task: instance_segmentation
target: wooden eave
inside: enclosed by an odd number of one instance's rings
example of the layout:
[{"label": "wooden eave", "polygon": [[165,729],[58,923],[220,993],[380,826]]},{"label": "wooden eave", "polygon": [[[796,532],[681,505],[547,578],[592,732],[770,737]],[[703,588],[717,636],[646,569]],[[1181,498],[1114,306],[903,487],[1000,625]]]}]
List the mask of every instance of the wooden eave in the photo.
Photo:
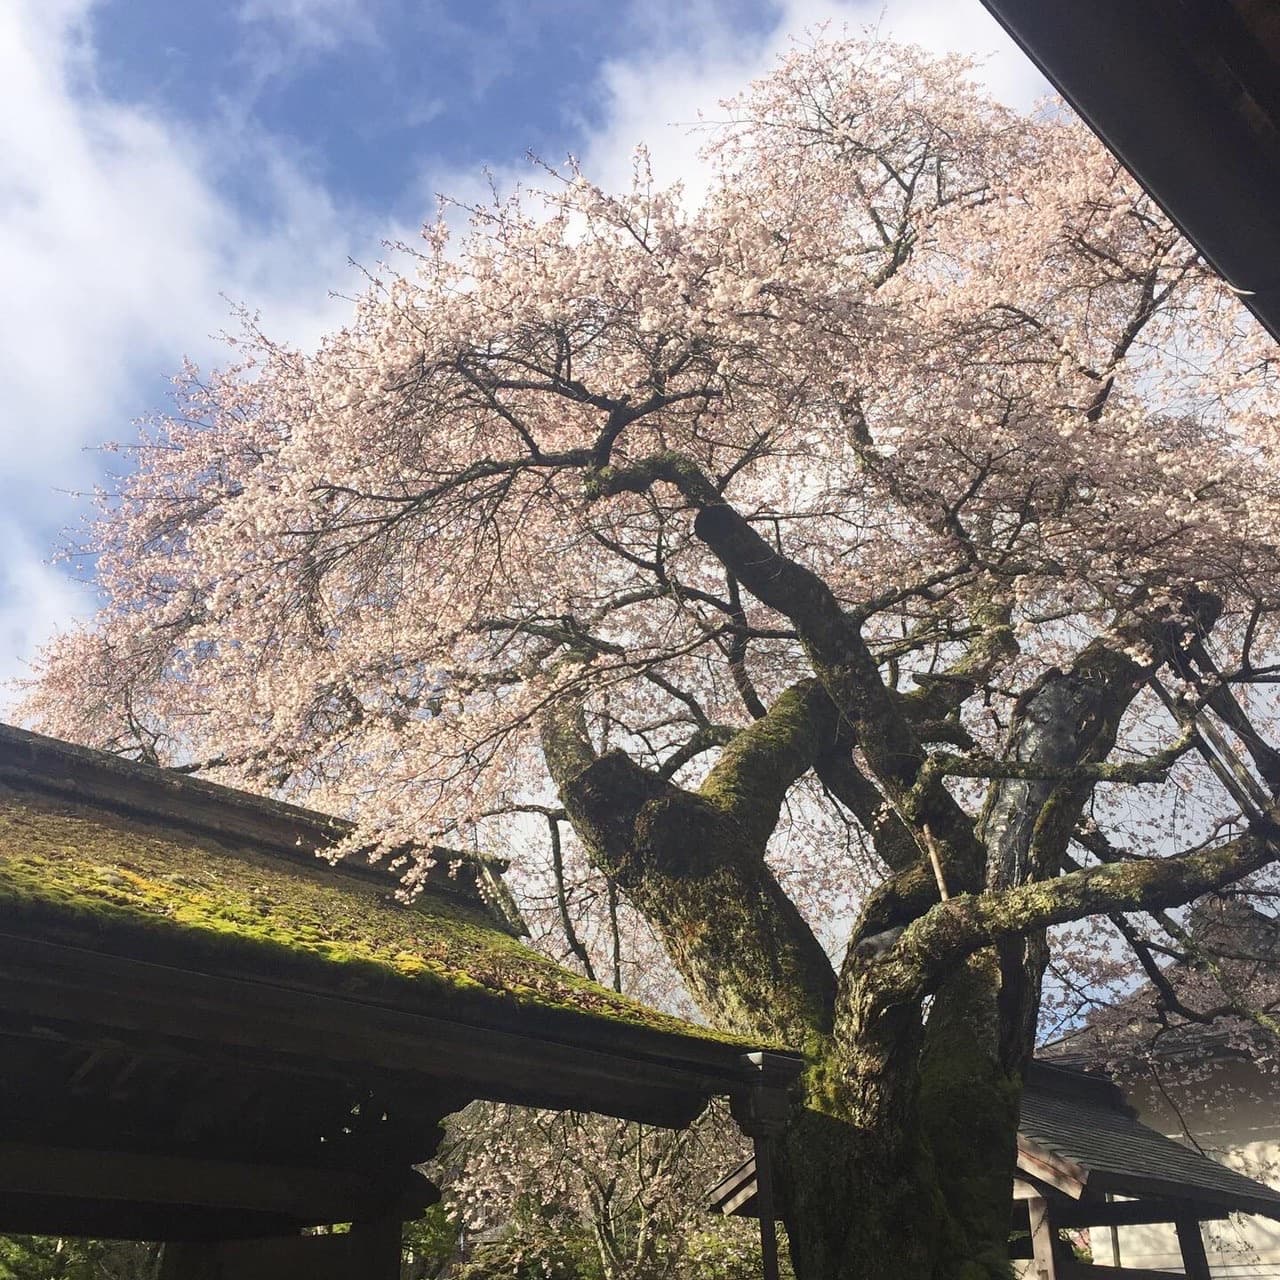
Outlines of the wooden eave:
[{"label": "wooden eave", "polygon": [[1280,16],[1271,0],[982,0],[988,9],[1240,296],[1270,333],[1280,339],[1280,103]]},{"label": "wooden eave", "polygon": [[1039,1187],[1051,1189],[1073,1200],[1079,1200],[1084,1194],[1089,1178],[1089,1171],[1081,1165],[1058,1154],[1019,1132],[1017,1136],[1016,1168],[1034,1181]]},{"label": "wooden eave", "polygon": [[410,1167],[435,1153],[441,1118],[476,1098],[563,1109],[589,1110],[676,1128],[691,1122],[713,1096],[735,1094],[751,1083],[736,1057],[693,1042],[687,1054],[654,1043],[642,1054],[625,1045],[587,1047],[547,1033],[467,1024],[315,992],[198,973],[0,934],[0,1052],[7,1066],[0,1094],[0,1229],[149,1238],[224,1238],[354,1219],[397,1205],[408,1218],[429,1202]]}]

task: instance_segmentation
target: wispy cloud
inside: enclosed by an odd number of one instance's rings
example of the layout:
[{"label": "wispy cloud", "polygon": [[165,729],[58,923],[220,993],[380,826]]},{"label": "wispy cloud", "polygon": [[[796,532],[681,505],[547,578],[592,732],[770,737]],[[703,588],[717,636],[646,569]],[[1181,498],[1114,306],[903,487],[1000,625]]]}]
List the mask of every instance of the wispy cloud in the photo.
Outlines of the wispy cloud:
[{"label": "wispy cloud", "polygon": [[377,44],[379,39],[374,6],[363,0],[241,0],[236,15],[243,24],[270,29],[273,34],[304,50],[329,50],[352,41]]},{"label": "wispy cloud", "polygon": [[[719,102],[740,92],[750,80],[768,72],[793,41],[823,27],[869,30],[938,52],[962,52],[977,60],[976,77],[1008,104],[1027,108],[1049,91],[1046,82],[977,0],[783,0],[768,23],[743,28],[732,5],[717,0],[650,0],[619,8],[618,19],[633,35],[633,52],[601,62],[594,82],[583,85],[583,107],[575,121],[575,152],[588,178],[611,190],[629,185],[636,146],[646,146],[659,183],[683,182],[691,199],[697,198],[708,177],[700,153],[707,139],[702,124],[717,117]],[[492,180],[502,192],[535,179],[527,162],[514,154],[508,163],[491,165],[486,176],[468,168],[424,174],[423,197],[441,193],[468,203],[485,200]],[[565,158],[559,154],[539,157],[554,166]]]},{"label": "wispy cloud", "polygon": [[1002,101],[1025,107],[1047,92],[1047,84],[977,0],[855,0],[785,0],[769,28],[752,33],[733,28],[724,7],[714,4],[687,5],[659,0],[634,11],[631,21],[649,28],[644,56],[615,59],[603,66],[598,90],[604,97],[603,125],[589,131],[582,159],[588,173],[605,187],[628,182],[633,148],[642,141],[649,148],[658,178],[664,181],[682,180],[696,192],[705,174],[698,154],[706,138],[693,127],[704,117],[715,117],[718,102],[739,92],[749,80],[766,73],[795,39],[822,26],[864,28],[939,52],[965,52],[981,62],[977,75]]},{"label": "wispy cloud", "polygon": [[[347,310],[329,298],[330,288],[351,283],[347,257],[375,258],[383,228],[376,219],[337,206],[272,139],[243,127],[230,134],[201,134],[104,95],[97,85],[86,0],[14,0],[0,7],[0,276],[6,283],[0,315],[0,444],[6,461],[0,481],[0,509],[27,534],[6,540],[5,575],[0,587],[0,668],[85,598],[41,561],[78,509],[64,491],[86,489],[98,478],[98,462],[84,446],[130,436],[130,418],[160,404],[166,377],[186,354],[207,360],[217,348],[212,336],[230,324],[228,298],[260,308],[271,331],[289,340],[311,342]],[[231,162],[254,167],[258,196],[252,217],[222,194],[217,180]]]}]

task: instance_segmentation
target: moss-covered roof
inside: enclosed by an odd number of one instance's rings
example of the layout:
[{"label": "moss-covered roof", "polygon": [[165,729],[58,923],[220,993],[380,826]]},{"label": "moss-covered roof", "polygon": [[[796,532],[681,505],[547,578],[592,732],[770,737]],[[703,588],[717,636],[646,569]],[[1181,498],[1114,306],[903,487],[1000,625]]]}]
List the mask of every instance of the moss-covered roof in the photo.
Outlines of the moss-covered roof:
[{"label": "moss-covered roof", "polygon": [[[171,776],[154,780],[169,790],[162,817],[138,811],[138,797],[159,771],[127,766],[130,807],[118,812],[65,779],[34,778],[4,748],[52,742],[3,727],[0,747],[0,930],[114,954],[153,960],[184,968],[308,987],[415,1011],[495,1026],[534,1012],[567,1032],[586,1021],[602,1026],[745,1048],[746,1043],[664,1014],[573,974],[519,941],[477,894],[451,890],[448,880],[421,893],[411,905],[398,900],[392,880],[247,838],[186,828],[175,819]],[[203,784],[204,799],[223,791],[232,803],[256,804],[254,797]]]}]

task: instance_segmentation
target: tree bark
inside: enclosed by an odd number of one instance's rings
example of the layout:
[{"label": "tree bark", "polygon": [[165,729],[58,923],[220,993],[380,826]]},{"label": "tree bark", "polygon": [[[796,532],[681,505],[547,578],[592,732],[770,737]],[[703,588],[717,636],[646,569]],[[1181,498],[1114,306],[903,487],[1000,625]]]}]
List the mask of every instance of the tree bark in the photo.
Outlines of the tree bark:
[{"label": "tree bark", "polygon": [[[799,1048],[809,1061],[789,1131],[776,1145],[777,1194],[799,1280],[1000,1280],[1008,1274],[1007,1239],[1021,1077],[1032,1051],[1048,925],[1089,915],[1179,903],[1274,860],[1271,825],[1217,848],[1060,874],[1069,840],[1115,741],[1121,717],[1152,672],[1181,642],[1182,623],[1134,623],[1088,646],[1068,669],[1050,671],[1020,699],[985,810],[976,821],[951,796],[912,728],[908,703],[885,687],[865,646],[820,579],[775,553],[741,517],[682,478],[703,505],[697,532],[750,590],[795,621],[818,673],[783,692],[759,719],[730,739],[698,791],[684,789],[619,752],[596,753],[582,704],[570,696],[546,710],[541,727],[543,750],[567,815],[595,864],[655,928],[694,998],[717,1027]],[[839,976],[764,859],[788,788],[814,768],[868,828],[891,873],[857,922]],[[976,679],[1009,649],[998,636],[969,664]],[[864,774],[851,755],[855,741],[869,768]],[[679,459],[656,461],[681,478]]]}]

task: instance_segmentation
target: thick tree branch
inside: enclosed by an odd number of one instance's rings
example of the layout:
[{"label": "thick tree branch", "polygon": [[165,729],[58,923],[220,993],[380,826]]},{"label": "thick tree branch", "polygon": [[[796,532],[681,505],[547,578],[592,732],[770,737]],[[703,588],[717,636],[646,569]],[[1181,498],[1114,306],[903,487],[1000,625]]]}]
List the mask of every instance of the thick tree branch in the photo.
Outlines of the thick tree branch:
[{"label": "thick tree branch", "polygon": [[954,713],[1007,662],[1017,655],[1018,647],[1011,623],[1009,607],[992,605],[980,610],[976,619],[979,629],[960,659],[943,673],[919,677],[920,688],[904,695],[910,714],[919,721],[940,720]]},{"label": "thick tree branch", "polygon": [[1194,735],[1185,731],[1172,745],[1140,761],[1083,763],[1055,767],[1032,760],[1013,760],[939,753],[931,755],[926,765],[926,772],[956,777],[1040,781],[1063,783],[1108,782],[1136,784],[1162,782],[1166,780],[1170,768],[1193,747]]},{"label": "thick tree branch", "polygon": [[[835,997],[835,975],[822,947],[765,862],[764,851],[776,817],[766,823],[731,761],[716,767],[712,798],[684,790],[617,751],[598,756],[591,745],[582,701],[568,695],[545,710],[540,723],[543,752],[566,811],[593,864],[627,895],[660,936],[675,966],[702,1008],[724,1029],[799,1045],[831,1031]],[[821,689],[815,683],[797,694],[780,720],[781,768],[803,772],[804,715],[794,714],[808,698],[817,703]],[[744,776],[766,786],[760,771],[772,745],[768,731],[755,724],[738,735],[751,735],[735,755]],[[785,789],[775,779],[767,804],[780,803]]]},{"label": "thick tree branch", "polygon": [[817,680],[805,680],[791,687],[778,696],[764,717],[738,732],[727,745],[701,787],[700,794],[732,816],[758,845],[766,843],[775,826],[786,792],[834,742],[838,721],[836,710],[824,688]]},{"label": "thick tree branch", "polygon": [[911,826],[930,823],[949,876],[959,885],[977,885],[983,861],[971,820],[938,779],[923,787],[916,786],[926,754],[900,700],[887,688],[857,623],[818,574],[775,550],[743,515],[725,501],[694,461],[672,452],[649,456],[624,468],[600,467],[588,479],[588,494],[594,496],[646,491],[658,481],[674,485],[697,511],[694,533],[760,602],[791,620],[817,674],[890,799]]},{"label": "thick tree branch", "polygon": [[938,905],[905,929],[894,948],[882,959],[883,977],[877,984],[885,1000],[918,1000],[970,953],[1008,937],[1095,915],[1159,909],[1181,905],[1206,892],[1234,882],[1280,859],[1280,828],[1269,824],[1266,831],[1255,831],[1210,849],[1170,857],[1111,864],[1068,873],[1051,881],[1023,885],[1000,892],[960,895]]}]

